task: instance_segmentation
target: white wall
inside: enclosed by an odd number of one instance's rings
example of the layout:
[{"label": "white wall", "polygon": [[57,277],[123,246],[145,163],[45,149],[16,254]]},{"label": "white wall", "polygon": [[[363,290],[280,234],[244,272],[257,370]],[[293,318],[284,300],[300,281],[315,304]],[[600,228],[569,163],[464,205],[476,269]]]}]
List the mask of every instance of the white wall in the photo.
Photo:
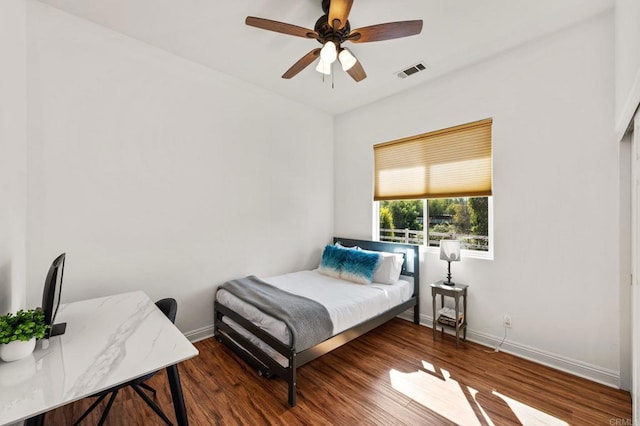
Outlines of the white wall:
[{"label": "white wall", "polygon": [[[452,267],[455,279],[470,285],[468,318],[472,339],[495,345],[503,336],[502,315],[511,314],[513,325],[504,348],[516,353],[617,386],[620,360],[619,281],[618,149],[613,129],[613,16],[611,12],[412,90],[340,116],[336,118],[335,175],[335,233],[341,235],[366,238],[372,236],[373,144],[491,117],[493,122],[494,166],[494,260],[464,258]],[[445,277],[446,265],[432,252],[424,254],[421,305],[425,322],[431,317],[429,283]]]},{"label": "white wall", "polygon": [[22,0],[5,0],[0,3],[0,315],[25,307],[26,236],[26,190],[27,182],[26,169],[27,165],[26,154],[26,6]]},{"label": "white wall", "polygon": [[179,301],[178,327],[186,333],[212,327],[214,289],[225,280],[251,274],[266,276],[316,266],[322,246],[330,240],[333,228],[333,118],[322,113],[59,11],[38,2],[28,2],[29,159],[28,213],[29,301],[38,301],[48,265],[59,252],[67,252],[63,302],[138,289],[144,290],[154,299],[171,296]]},{"label": "white wall", "polygon": [[620,141],[630,123],[635,111],[640,104],[640,0],[616,0],[615,7],[615,90],[616,132]]}]

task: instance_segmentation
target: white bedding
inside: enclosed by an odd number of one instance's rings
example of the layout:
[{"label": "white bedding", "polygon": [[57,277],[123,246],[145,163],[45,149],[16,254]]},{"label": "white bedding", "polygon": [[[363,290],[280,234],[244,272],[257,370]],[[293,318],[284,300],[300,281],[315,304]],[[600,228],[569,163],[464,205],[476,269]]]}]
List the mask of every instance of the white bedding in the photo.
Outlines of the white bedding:
[{"label": "white bedding", "polygon": [[[393,285],[373,283],[365,285],[352,283],[323,275],[316,270],[311,271],[301,271],[273,277],[260,279],[283,290],[292,293],[314,300],[325,306],[333,323],[333,336],[345,330],[392,308],[411,298],[413,291],[413,286],[410,282],[402,280]],[[251,305],[244,302],[225,290],[220,289],[217,293],[217,300],[222,304],[230,308],[283,342],[288,344],[290,340],[289,330],[283,322],[263,313]],[[246,330],[240,330],[241,327],[225,317],[224,320],[248,338]]]}]

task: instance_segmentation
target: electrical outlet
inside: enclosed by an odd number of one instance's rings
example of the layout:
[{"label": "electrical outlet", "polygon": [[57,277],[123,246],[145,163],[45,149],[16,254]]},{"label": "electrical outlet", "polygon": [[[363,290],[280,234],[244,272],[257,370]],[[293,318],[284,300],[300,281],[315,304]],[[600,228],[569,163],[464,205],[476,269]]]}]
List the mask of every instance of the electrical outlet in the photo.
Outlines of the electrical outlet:
[{"label": "electrical outlet", "polygon": [[503,316],[503,326],[506,328],[511,328],[512,326],[511,316],[506,314],[504,315]]}]

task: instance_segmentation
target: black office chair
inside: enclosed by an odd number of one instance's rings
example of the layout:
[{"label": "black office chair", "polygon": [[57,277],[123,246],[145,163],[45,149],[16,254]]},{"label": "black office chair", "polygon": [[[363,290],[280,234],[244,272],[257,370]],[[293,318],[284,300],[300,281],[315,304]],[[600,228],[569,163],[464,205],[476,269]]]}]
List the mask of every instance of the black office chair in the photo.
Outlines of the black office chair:
[{"label": "black office chair", "polygon": [[[98,398],[83,414],[74,424],[74,426],[79,425],[97,406],[106,397],[110,395],[109,399],[98,424],[100,426],[104,424],[115,399],[119,391],[124,388],[130,386],[153,410],[158,416],[162,418],[167,425],[173,425],[169,419],[158,406],[141,388],[153,393],[154,398],[157,392],[145,382],[159,372],[155,371],[139,378],[110,389],[103,391],[91,396]],[[174,324],[177,312],[177,303],[175,299],[171,298],[166,298],[156,302],[156,305]]]}]

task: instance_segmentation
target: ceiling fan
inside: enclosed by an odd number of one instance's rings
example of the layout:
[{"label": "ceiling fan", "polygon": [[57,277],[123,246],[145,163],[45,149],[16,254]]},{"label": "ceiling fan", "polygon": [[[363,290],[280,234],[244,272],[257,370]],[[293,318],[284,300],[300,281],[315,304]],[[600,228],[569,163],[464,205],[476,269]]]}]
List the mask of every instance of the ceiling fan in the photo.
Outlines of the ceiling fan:
[{"label": "ceiling fan", "polygon": [[357,82],[366,78],[366,74],[361,64],[349,49],[341,47],[344,42],[362,43],[387,40],[415,35],[421,32],[423,24],[423,20],[416,20],[384,23],[351,30],[348,18],[354,0],[322,0],[322,9],[324,13],[317,21],[313,30],[277,21],[249,16],[245,20],[246,25],[290,35],[316,40],[324,46],[312,50],[302,57],[283,74],[281,78],[290,79],[296,75],[320,57],[316,70],[324,74],[330,74],[332,65],[337,59],[344,70]]}]

